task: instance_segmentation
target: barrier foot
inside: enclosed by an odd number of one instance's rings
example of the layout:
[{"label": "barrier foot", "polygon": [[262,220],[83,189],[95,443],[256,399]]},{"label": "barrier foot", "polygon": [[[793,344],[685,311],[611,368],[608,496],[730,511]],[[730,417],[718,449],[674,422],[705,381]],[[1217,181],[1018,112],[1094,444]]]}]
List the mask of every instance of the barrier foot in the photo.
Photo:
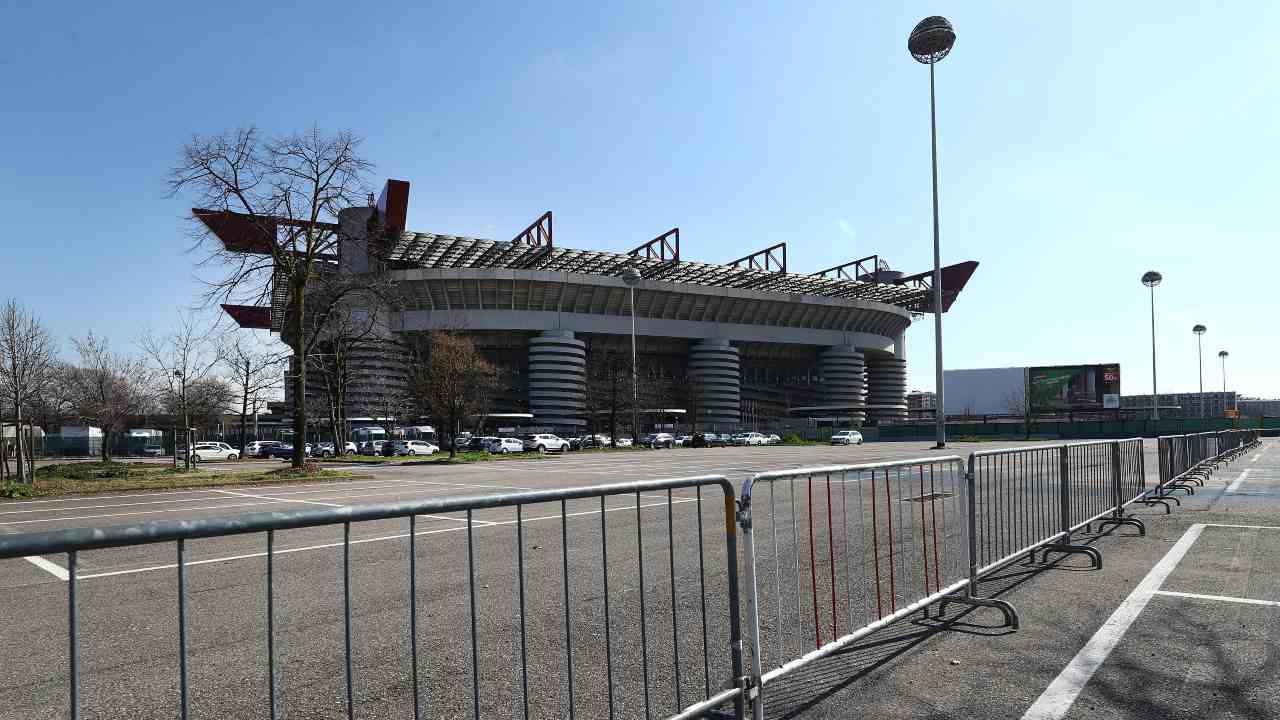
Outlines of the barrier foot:
[{"label": "barrier foot", "polygon": [[1172,510],[1171,506],[1165,500],[1171,500],[1175,503],[1181,505],[1177,498],[1171,496],[1167,498],[1149,498],[1135,501],[1149,507],[1156,505],[1160,505],[1164,507],[1166,511],[1166,514],[1171,514]]},{"label": "barrier foot", "polygon": [[940,599],[940,608],[944,613],[947,604],[952,602],[979,607],[988,607],[1000,610],[1004,617],[1006,625],[1014,630],[1020,629],[1020,621],[1016,609],[1008,602],[996,599],[972,597],[965,595],[950,595]]},{"label": "barrier foot", "polygon": [[1115,516],[1103,519],[1098,522],[1098,530],[1100,534],[1106,526],[1111,525],[1119,526],[1122,525],[1130,525],[1137,528],[1140,536],[1145,536],[1146,532],[1145,526],[1143,522],[1136,518],[1124,516]]},{"label": "barrier foot", "polygon": [[1083,546],[1064,544],[1054,544],[1043,547],[1044,557],[1043,562],[1047,562],[1049,552],[1059,552],[1067,554],[1083,554],[1087,555],[1091,558],[1094,569],[1102,569],[1102,557],[1100,552],[1094,548]]},{"label": "barrier foot", "polygon": [[1189,486],[1181,484],[1170,483],[1165,485],[1164,489],[1166,493],[1171,490],[1184,490],[1189,495],[1194,495],[1194,489]]}]

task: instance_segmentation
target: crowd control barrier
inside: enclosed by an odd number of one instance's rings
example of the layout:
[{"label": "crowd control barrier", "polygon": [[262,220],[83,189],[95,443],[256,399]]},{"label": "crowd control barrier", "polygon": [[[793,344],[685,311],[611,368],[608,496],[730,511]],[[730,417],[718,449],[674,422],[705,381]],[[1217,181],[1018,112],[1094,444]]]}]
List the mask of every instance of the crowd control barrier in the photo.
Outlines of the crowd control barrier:
[{"label": "crowd control barrier", "polygon": [[[1217,468],[1259,445],[1258,430],[1164,436],[1158,440],[1158,470],[1149,477],[1142,439],[1030,446],[884,463],[827,466],[758,474],[744,482],[739,495],[722,475],[463,497],[0,536],[0,560],[64,554],[67,562],[67,680],[71,718],[80,718],[82,615],[111,610],[78,599],[80,554],[104,549],[171,544],[177,562],[151,569],[173,570],[177,591],[173,613],[177,715],[187,718],[190,707],[188,577],[191,547],[206,539],[263,534],[263,552],[233,558],[262,557],[265,622],[262,697],[248,700],[258,715],[274,719],[290,711],[279,685],[295,668],[281,657],[277,641],[277,556],[277,536],[308,528],[341,528],[341,541],[315,546],[340,552],[343,670],[333,677],[344,693],[346,718],[356,716],[359,677],[351,657],[362,636],[352,628],[352,544],[403,539],[407,601],[402,619],[414,718],[442,716],[745,718],[762,719],[770,685],[911,614],[953,602],[995,608],[1014,629],[1021,620],[1011,603],[981,594],[981,583],[1018,559],[1046,559],[1053,553],[1081,553],[1101,568],[1102,553],[1077,539],[1078,532],[1126,525],[1145,535],[1145,525],[1128,511],[1136,504],[1172,506],[1177,489],[1189,495]],[[452,580],[459,594],[434,604],[429,619],[466,657],[465,672],[437,672],[439,647],[421,647],[423,580]],[[423,558],[416,539],[425,522],[449,524],[457,557],[451,566],[438,546]],[[352,540],[352,528],[382,522],[381,537]],[[456,696],[443,698],[436,683],[448,681]],[[382,600],[399,587],[383,585]]]},{"label": "crowd control barrier", "polygon": [[[402,622],[408,641],[414,719],[466,712],[470,717],[505,716],[582,718],[644,717],[701,718],[726,708],[743,717],[737,538],[733,486],[720,475],[567,489],[273,513],[0,536],[0,559],[65,554],[67,575],[70,717],[81,717],[81,616],[111,608],[82,607],[77,597],[77,559],[88,550],[172,543],[177,601],[171,617],[177,628],[177,714],[185,720],[192,710],[188,667],[189,549],[205,539],[263,533],[266,665],[261,671],[269,691],[262,694],[259,717],[291,716],[280,692],[281,676],[292,668],[280,663],[275,630],[277,535],[304,528],[340,526],[343,541],[332,544],[341,555],[345,716],[354,719],[357,708],[352,652],[360,638],[352,632],[351,527],[379,521],[401,520],[403,536],[407,555],[408,608]],[[461,681],[467,698],[451,697],[453,711],[434,708],[426,689],[436,647],[421,647],[424,619],[419,613],[420,594],[431,592],[432,566],[443,564],[439,555],[418,557],[419,522],[454,522],[465,548],[465,621],[454,626],[469,658],[469,676]],[[527,569],[533,560],[526,521],[558,526],[558,563],[540,553],[538,570]],[[575,678],[575,652],[585,648],[603,659],[605,690]],[[560,647],[558,664],[540,651],[538,666],[529,663],[535,625],[561,636],[535,640],[542,646]],[[571,568],[570,555],[600,552],[600,563],[587,565],[597,577],[585,578]],[[495,569],[477,558],[477,545],[491,558],[498,542],[511,551]],[[512,625],[511,635],[487,649],[482,640],[496,624]],[[574,616],[585,605],[602,624],[576,628]],[[510,572],[502,605],[493,596],[494,575]],[[697,520],[684,516],[677,544],[672,511],[692,508]],[[512,537],[480,539],[476,530],[505,526]],[[718,559],[703,552],[704,533],[714,546],[722,534],[723,555]],[[591,528],[569,529],[569,517],[596,516]],[[704,493],[722,496],[705,504],[716,522],[703,525]],[[477,572],[488,577],[481,606],[477,606]],[[541,507],[541,518],[525,514],[531,506]],[[476,513],[498,509],[509,511],[477,518]],[[537,583],[539,605],[534,607],[533,584]],[[584,581],[590,590],[574,594]]]}]

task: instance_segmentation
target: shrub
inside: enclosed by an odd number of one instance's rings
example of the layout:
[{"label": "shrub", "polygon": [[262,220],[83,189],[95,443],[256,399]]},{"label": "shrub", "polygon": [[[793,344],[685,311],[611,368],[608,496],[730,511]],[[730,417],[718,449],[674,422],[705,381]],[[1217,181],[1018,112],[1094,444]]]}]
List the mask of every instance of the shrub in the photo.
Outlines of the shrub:
[{"label": "shrub", "polygon": [[28,498],[34,496],[34,491],[31,485],[11,481],[7,481],[0,485],[0,498]]},{"label": "shrub", "polygon": [[36,478],[82,480],[109,479],[128,477],[131,473],[131,467],[128,463],[110,462],[85,462],[50,465],[36,469]]}]

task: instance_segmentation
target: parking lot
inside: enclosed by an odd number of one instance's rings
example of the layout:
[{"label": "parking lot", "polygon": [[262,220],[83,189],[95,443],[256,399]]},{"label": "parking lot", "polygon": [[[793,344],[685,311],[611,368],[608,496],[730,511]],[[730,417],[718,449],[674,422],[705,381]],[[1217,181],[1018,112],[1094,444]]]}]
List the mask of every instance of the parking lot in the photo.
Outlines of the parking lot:
[{"label": "parking lot", "polygon": [[[1280,453],[1269,446],[1223,470],[1169,517],[1159,508],[1138,510],[1149,523],[1145,539],[1121,531],[1089,539],[1108,561],[1100,572],[1073,556],[1044,567],[1015,569],[990,585],[1024,615],[1020,632],[1000,629],[998,614],[952,607],[946,616],[896,625],[869,642],[781,684],[769,698],[770,717],[1023,717],[1259,717],[1276,715],[1277,568],[1280,484]],[[618,717],[643,716],[641,667],[652,674],[655,715],[723,681],[727,659],[721,647],[725,599],[716,572],[699,573],[698,563],[723,568],[723,511],[706,489],[658,494],[529,506],[518,522],[511,508],[418,518],[416,530],[422,672],[429,717],[469,716],[468,570],[473,566],[477,581],[479,673],[486,679],[485,715],[510,716],[520,709],[515,593],[515,530],[521,530],[526,566],[530,717],[561,716],[572,666],[580,708],[607,708],[606,690],[615,690]],[[122,494],[0,504],[0,532],[10,533],[267,511],[329,508],[439,496],[476,495],[718,473],[738,482],[760,471],[939,455],[925,443],[873,443],[854,447],[750,447],[586,454],[464,465],[380,465],[355,468],[365,479],[320,484]],[[176,707],[175,555],[172,544],[83,552],[78,566],[85,717],[174,717]],[[189,542],[191,717],[264,717],[267,691],[264,635],[264,548],[261,534]],[[280,532],[276,540],[276,627],[284,717],[344,717],[341,525]],[[351,524],[353,674],[358,717],[412,717],[407,655],[407,526],[400,520]],[[0,574],[0,662],[27,669],[0,692],[0,718],[66,717],[66,558],[52,556],[3,562]],[[604,677],[600,576],[611,582],[612,679]],[[635,569],[646,558],[647,607],[641,609]],[[564,642],[564,593],[570,594],[572,642]],[[713,640],[705,657],[697,640],[699,618]],[[953,444],[956,455],[999,444]],[[474,566],[468,564],[467,537],[473,538]],[[606,562],[599,544],[607,536],[610,553]],[[1109,617],[1129,620],[1121,632]]]}]

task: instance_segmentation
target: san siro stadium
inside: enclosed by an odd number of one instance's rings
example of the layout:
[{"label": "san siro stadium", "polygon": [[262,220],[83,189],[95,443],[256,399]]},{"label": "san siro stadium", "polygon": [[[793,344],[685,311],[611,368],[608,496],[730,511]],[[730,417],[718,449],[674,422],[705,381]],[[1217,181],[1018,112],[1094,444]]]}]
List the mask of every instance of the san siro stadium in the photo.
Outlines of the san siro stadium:
[{"label": "san siro stadium", "polygon": [[[689,260],[682,255],[678,227],[623,253],[556,246],[550,211],[508,241],[406,230],[409,183],[390,179],[376,203],[342,210],[334,229],[338,237],[336,257],[328,258],[327,272],[358,276],[376,270],[403,298],[385,322],[392,341],[435,330],[463,331],[499,370],[500,386],[489,402],[489,414],[508,430],[579,434],[599,426],[591,420],[602,412],[590,393],[601,358],[630,358],[634,322],[642,430],[673,427],[722,432],[822,426],[857,427],[901,420],[906,415],[906,331],[913,319],[933,310],[932,271],[905,276],[876,254],[813,273],[790,272],[785,242],[724,264]],[[377,418],[391,396],[405,394],[408,383],[403,352],[366,352],[351,359],[357,370],[347,392],[347,418]],[[197,209],[193,212],[229,249],[253,253],[250,225],[234,213]],[[282,295],[273,294],[273,307],[223,305],[225,311],[243,327],[282,330]],[[948,310],[978,265],[973,260],[942,268],[943,310]]]}]

